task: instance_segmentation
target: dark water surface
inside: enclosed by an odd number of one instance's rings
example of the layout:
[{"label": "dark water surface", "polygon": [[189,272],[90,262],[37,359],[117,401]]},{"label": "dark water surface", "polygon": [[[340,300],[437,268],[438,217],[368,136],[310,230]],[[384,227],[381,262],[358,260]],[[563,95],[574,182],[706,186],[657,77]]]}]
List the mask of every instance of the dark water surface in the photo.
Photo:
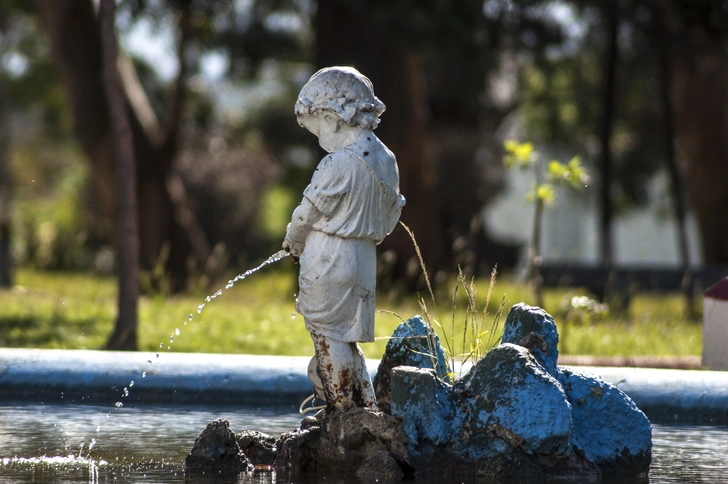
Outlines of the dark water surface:
[{"label": "dark water surface", "polygon": [[[221,407],[194,407],[147,405],[120,408],[96,406],[16,404],[0,406],[0,484],[42,482],[65,483],[200,483],[235,482],[243,484],[263,483],[270,484],[291,482],[291,478],[264,472],[223,479],[212,476],[185,477],[182,464],[196,437],[210,420],[222,417],[228,419],[234,432],[250,429],[259,430],[276,436],[296,426],[302,418],[291,408],[246,409]],[[682,482],[722,482],[728,478],[728,426],[657,425],[653,426],[653,462],[649,478],[637,482],[661,483]],[[334,484],[357,482],[356,476],[319,476],[293,479],[297,483],[320,482]],[[491,482],[471,479],[469,483]]]}]

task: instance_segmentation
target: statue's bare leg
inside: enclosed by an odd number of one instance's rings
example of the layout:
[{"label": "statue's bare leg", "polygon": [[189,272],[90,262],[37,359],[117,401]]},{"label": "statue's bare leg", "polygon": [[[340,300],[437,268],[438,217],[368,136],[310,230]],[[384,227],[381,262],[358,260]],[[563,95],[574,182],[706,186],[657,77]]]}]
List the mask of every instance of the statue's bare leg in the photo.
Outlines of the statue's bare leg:
[{"label": "statue's bare leg", "polygon": [[367,369],[365,356],[357,343],[350,343],[354,364],[354,372],[356,376],[354,383],[361,399],[361,405],[372,410],[378,410],[378,407],[372,381]]},{"label": "statue's bare leg", "polygon": [[355,364],[350,343],[338,341],[311,333],[318,363],[319,375],[322,381],[327,403],[330,409],[338,411],[344,411],[356,406],[353,399],[354,379],[359,377],[355,373]]}]

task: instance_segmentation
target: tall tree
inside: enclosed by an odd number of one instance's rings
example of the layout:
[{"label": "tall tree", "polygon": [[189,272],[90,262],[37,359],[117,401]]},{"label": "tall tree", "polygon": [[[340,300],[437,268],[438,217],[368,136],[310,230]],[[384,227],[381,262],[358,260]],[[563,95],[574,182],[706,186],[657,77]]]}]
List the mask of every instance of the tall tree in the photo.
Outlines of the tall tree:
[{"label": "tall tree", "polygon": [[107,344],[107,349],[120,350],[137,350],[137,314],[139,290],[138,243],[138,232],[136,196],[136,171],[131,130],[117,67],[118,48],[115,23],[116,13],[115,0],[101,0],[99,10],[103,59],[103,75],[106,98],[109,103],[116,162],[118,222],[117,258],[118,262],[118,308],[115,329]]},{"label": "tall tree", "polygon": [[618,8],[618,2],[608,2],[603,8],[603,14],[608,28],[608,39],[604,56],[602,76],[603,80],[602,97],[602,105],[603,113],[601,118],[599,131],[600,145],[600,171],[601,175],[600,198],[600,222],[601,257],[604,268],[610,271],[613,261],[613,216],[612,177],[613,167],[611,145],[614,119],[616,112],[617,72],[619,56],[618,51],[619,15]]},{"label": "tall tree", "polygon": [[[12,283],[12,271],[10,247],[11,243],[11,225],[10,214],[11,184],[10,167],[11,127],[9,122],[11,102],[5,72],[0,71],[0,288],[10,287]],[[8,52],[8,41],[0,34],[0,59],[3,59]],[[8,12],[2,12],[0,16],[0,29],[7,32],[7,24],[10,20]]]},{"label": "tall tree", "polygon": [[653,34],[655,41],[655,48],[659,61],[658,77],[659,81],[659,96],[663,118],[665,146],[665,165],[669,174],[673,212],[677,226],[676,237],[680,262],[684,274],[682,284],[682,289],[686,302],[686,315],[694,319],[699,316],[695,306],[694,296],[691,284],[691,268],[687,221],[687,207],[685,199],[683,178],[675,150],[676,136],[674,113],[671,97],[672,86],[671,71],[671,61],[668,47],[670,40],[665,18],[663,13],[659,13],[655,23]]},{"label": "tall tree", "polygon": [[[153,110],[140,108],[147,102],[143,90],[135,89],[129,83],[134,77],[127,75],[123,77],[137,169],[138,205],[144,209],[139,212],[140,262],[144,268],[154,267],[166,245],[169,251],[166,262],[167,273],[174,287],[181,288],[186,281],[186,262],[192,250],[190,238],[174,215],[175,206],[167,186],[168,180],[173,171],[174,156],[178,150],[183,109],[187,96],[188,57],[186,53],[192,35],[190,1],[182,1],[178,16],[180,31],[177,58],[180,67],[168,102],[167,125],[161,129],[148,115]],[[110,111],[104,90],[101,33],[93,2],[86,0],[60,0],[52,2],[38,1],[36,7],[50,41],[51,53],[65,91],[73,115],[75,132],[90,162],[90,170],[96,198],[102,212],[117,227],[117,196],[115,159]]]},{"label": "tall tree", "polygon": [[700,229],[703,260],[708,264],[728,265],[728,226],[725,222],[725,214],[728,207],[728,192],[725,188],[728,177],[728,72],[728,3],[708,0],[669,0],[651,2],[656,20],[662,22],[669,33],[667,44],[671,61],[670,70],[671,102],[674,107],[679,145],[685,153],[687,182],[691,203]]},{"label": "tall tree", "polygon": [[[727,264],[728,258],[727,229],[720,215],[728,208],[728,194],[723,190],[728,134],[724,128],[728,113],[725,100],[728,96],[728,3],[710,0],[625,0],[608,4],[595,0],[570,0],[569,4],[579,13],[579,22],[587,25],[571,51],[538,67],[552,76],[543,84],[547,86],[572,64],[578,67],[567,76],[568,96],[563,96],[553,90],[543,89],[536,106],[529,106],[529,112],[539,114],[544,109],[555,116],[531,116],[529,123],[537,139],[560,143],[588,144],[593,132],[585,133],[581,127],[607,122],[603,111],[595,110],[591,100],[598,97],[599,82],[609,77],[594,76],[594,72],[608,73],[608,69],[596,70],[591,59],[602,49],[611,30],[598,21],[604,8],[615,8],[619,15],[617,21],[624,26],[618,38],[619,55],[616,100],[619,107],[612,133],[612,165],[615,216],[631,207],[647,204],[649,180],[659,169],[665,169],[669,177],[674,217],[678,226],[683,225],[687,203],[681,203],[681,184],[685,183],[690,207],[698,222],[703,259],[708,264]],[[686,237],[682,233],[676,240],[681,265],[688,265]],[[673,153],[673,142],[678,149]]]},{"label": "tall tree", "polygon": [[11,236],[10,203],[11,190],[9,165],[10,161],[10,127],[8,121],[9,116],[7,104],[8,95],[4,76],[0,72],[0,288],[10,287],[12,283],[12,273],[10,247]]},{"label": "tall tree", "polygon": [[[596,170],[603,180],[599,205],[602,248],[608,249],[601,259],[606,260],[617,258],[607,233],[608,221],[633,208],[656,202],[650,198],[651,179],[660,170],[664,170],[670,182],[669,193],[665,193],[665,199],[671,198],[672,214],[678,228],[677,251],[680,264],[688,269],[689,261],[686,229],[687,203],[683,196],[684,169],[691,162],[685,149],[677,104],[686,104],[687,109],[695,109],[694,103],[705,104],[705,100],[687,102],[684,96],[675,96],[675,65],[683,63],[676,53],[691,44],[681,39],[682,24],[689,13],[710,22],[720,21],[720,14],[705,12],[705,6],[711,5],[717,10],[719,2],[683,2],[676,0],[632,0],[607,3],[596,0],[570,0],[575,23],[583,26],[571,41],[572,47],[531,66],[527,92],[532,96],[525,109],[528,131],[532,139],[555,146],[571,146],[575,152],[591,146],[592,158],[603,165],[607,154],[609,165]],[[717,25],[712,29],[715,33],[727,31]],[[705,93],[697,89],[691,95],[703,97]],[[692,75],[691,68],[684,68],[683,75]],[[622,26],[618,35],[614,27],[617,23]],[[713,230],[705,224],[699,231]],[[592,139],[600,139],[597,146]]]},{"label": "tall tree", "polygon": [[[208,114],[228,103],[218,98],[214,104],[191,88],[190,77],[200,73],[202,56],[211,50],[228,61],[231,84],[253,77],[265,60],[272,57],[300,61],[302,52],[299,32],[281,27],[281,19],[302,18],[288,2],[261,0],[248,4],[218,0],[203,2],[188,0],[152,2],[144,0],[131,0],[119,3],[121,24],[129,28],[142,19],[154,26],[170,26],[176,41],[174,55],[179,71],[168,85],[149,72],[134,69],[134,64],[122,54],[119,68],[130,119],[137,170],[141,269],[148,271],[162,266],[173,291],[185,287],[189,267],[205,268],[212,259],[215,237],[222,233],[237,241],[253,237],[221,229],[213,217],[200,218],[202,207],[212,198],[190,200],[190,190],[202,191],[201,186],[181,177],[180,165],[195,166],[189,159],[212,162],[207,146],[197,154],[189,138],[184,139],[187,150],[180,154],[182,129],[200,126],[215,116]],[[92,0],[60,0],[51,2],[37,1],[35,7],[48,38],[52,57],[68,100],[76,135],[89,161],[91,181],[97,206],[116,229],[116,180],[109,109],[103,90],[99,25]],[[257,185],[259,180],[270,181],[270,156],[263,153],[242,185]],[[258,204],[248,198],[244,208],[224,208],[236,221],[254,219],[249,206]],[[240,161],[246,157],[238,151],[227,166],[255,165],[256,161]],[[239,130],[226,126],[227,133],[239,134]]]}]

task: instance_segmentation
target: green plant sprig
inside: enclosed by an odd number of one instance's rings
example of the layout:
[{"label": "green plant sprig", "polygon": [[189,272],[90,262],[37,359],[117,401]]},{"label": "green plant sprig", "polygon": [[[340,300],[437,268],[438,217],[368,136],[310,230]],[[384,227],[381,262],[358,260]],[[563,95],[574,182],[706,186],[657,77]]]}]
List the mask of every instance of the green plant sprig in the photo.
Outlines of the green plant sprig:
[{"label": "green plant sprig", "polygon": [[[437,358],[435,352],[435,327],[439,328],[445,345],[445,350],[450,358],[450,375],[453,379],[457,376],[453,373],[456,358],[461,358],[461,368],[468,362],[475,363],[487,353],[499,340],[492,338],[498,327],[502,311],[506,304],[506,300],[504,295],[489,331],[484,329],[485,323],[488,313],[488,308],[495,283],[497,272],[496,266],[491,273],[490,282],[485,305],[482,312],[477,311],[475,278],[468,283],[459,265],[457,279],[453,293],[452,304],[451,331],[449,336],[441,324],[437,303],[420,249],[413,233],[401,220],[400,224],[406,230],[414,245],[419,262],[425,278],[431,301],[437,317],[433,317],[427,305],[425,298],[418,294],[418,302],[422,311],[422,317],[427,322],[431,332],[427,338],[428,351],[434,368],[437,369]],[[455,321],[457,306],[457,297],[460,285],[464,288],[467,298],[462,343],[462,351],[458,352],[455,346]],[[490,336],[485,339],[486,333]]]},{"label": "green plant sprig", "polygon": [[526,195],[526,200],[530,203],[534,203],[535,207],[532,233],[529,249],[527,276],[533,287],[537,305],[543,308],[543,294],[540,267],[542,261],[540,251],[544,207],[550,207],[555,204],[557,196],[556,186],[564,186],[576,190],[580,190],[588,186],[590,179],[578,156],[574,156],[568,163],[562,163],[556,160],[552,160],[548,163],[546,178],[542,172],[541,159],[530,142],[522,143],[512,140],[506,140],[504,144],[505,153],[503,157],[503,162],[506,167],[533,171],[535,179],[531,189]]}]

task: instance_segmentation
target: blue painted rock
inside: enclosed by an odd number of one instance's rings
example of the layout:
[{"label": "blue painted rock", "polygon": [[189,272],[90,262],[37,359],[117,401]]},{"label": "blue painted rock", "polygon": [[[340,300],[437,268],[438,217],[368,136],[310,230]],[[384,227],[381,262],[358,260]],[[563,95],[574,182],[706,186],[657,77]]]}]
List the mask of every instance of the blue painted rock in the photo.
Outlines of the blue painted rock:
[{"label": "blue painted rock", "polygon": [[505,343],[494,349],[453,387],[437,378],[434,370],[409,367],[397,367],[392,372],[391,408],[393,414],[402,420],[401,438],[405,438],[406,454],[395,456],[417,472],[417,476],[435,479],[450,479],[454,476],[476,475],[498,477],[530,476],[535,477],[562,476],[594,478],[600,473],[594,464],[574,450],[571,440],[570,406],[559,383],[545,371],[525,348]]},{"label": "blue painted rock", "polygon": [[524,303],[520,303],[512,306],[506,319],[501,339],[501,343],[511,343],[527,348],[536,359],[550,375],[556,378],[558,374],[557,364],[558,354],[558,333],[553,318],[545,311],[537,307],[530,306]]},{"label": "blue painted rock", "polygon": [[468,394],[471,405],[471,416],[466,426],[469,433],[485,433],[499,437],[511,446],[532,454],[564,455],[571,450],[570,441],[572,427],[571,416],[571,407],[563,390],[556,379],[547,372],[526,348],[506,342],[491,350],[471,370],[462,380],[462,389]]},{"label": "blue painted rock", "polygon": [[617,474],[638,475],[647,473],[651,462],[651,426],[649,420],[627,395],[614,386],[595,376],[569,369],[561,368],[558,378],[572,406],[572,418],[574,426],[574,440],[583,450],[586,456],[606,474]]},{"label": "blue painted rock", "polygon": [[424,369],[408,366],[399,366],[393,369],[391,376],[391,409],[392,415],[403,419],[403,428],[410,444],[407,449],[414,454],[420,453],[418,443],[433,445],[445,444],[451,441],[453,434],[453,427],[457,428],[456,416],[455,395],[450,385],[437,378],[435,371],[431,369]]},{"label": "blue painted rock", "polygon": [[398,366],[408,366],[435,370],[437,377],[446,382],[451,383],[450,369],[440,344],[439,339],[432,328],[419,316],[414,316],[397,327],[388,343],[373,382],[375,392],[380,410],[390,414],[390,381],[392,369]]}]

